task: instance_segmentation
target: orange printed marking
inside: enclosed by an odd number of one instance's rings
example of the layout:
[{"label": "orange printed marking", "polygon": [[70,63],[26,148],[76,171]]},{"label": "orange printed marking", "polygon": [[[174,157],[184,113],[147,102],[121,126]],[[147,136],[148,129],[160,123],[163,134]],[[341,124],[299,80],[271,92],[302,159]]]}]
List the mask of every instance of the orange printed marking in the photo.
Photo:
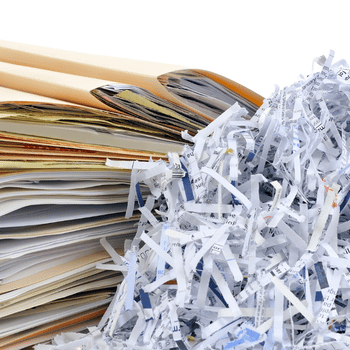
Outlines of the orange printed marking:
[{"label": "orange printed marking", "polygon": [[178,282],[174,279],[175,280],[171,280],[164,283],[164,284],[169,285],[176,285],[177,283]]}]

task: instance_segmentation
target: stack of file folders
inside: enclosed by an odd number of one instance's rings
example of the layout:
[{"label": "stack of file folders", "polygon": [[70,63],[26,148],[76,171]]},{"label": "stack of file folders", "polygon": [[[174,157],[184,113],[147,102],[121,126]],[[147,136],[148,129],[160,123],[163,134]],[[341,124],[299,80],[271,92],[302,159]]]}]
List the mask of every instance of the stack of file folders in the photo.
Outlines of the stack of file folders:
[{"label": "stack of file folders", "polygon": [[[185,130],[192,136],[237,101],[253,115],[262,102],[262,97],[236,83],[214,73],[169,65],[70,52],[2,41],[0,41],[0,297],[0,349],[18,349],[49,340],[62,331],[79,331],[98,323],[123,276],[116,272],[97,269],[98,264],[112,260],[100,241],[104,237],[105,247],[111,247],[122,254],[129,239],[136,233],[139,216],[138,211],[125,216],[128,201],[136,200],[129,195],[130,169],[117,169],[106,166],[106,160],[152,160],[167,159],[167,152],[181,152],[185,141],[180,134]],[[144,198],[147,194],[146,187],[139,190]]]}]

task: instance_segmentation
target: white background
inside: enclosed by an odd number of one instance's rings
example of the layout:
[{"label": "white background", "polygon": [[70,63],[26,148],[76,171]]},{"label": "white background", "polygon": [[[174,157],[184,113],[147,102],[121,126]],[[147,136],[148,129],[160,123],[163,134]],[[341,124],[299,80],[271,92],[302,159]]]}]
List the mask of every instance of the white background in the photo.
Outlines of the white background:
[{"label": "white background", "polygon": [[275,83],[281,87],[292,84],[300,74],[306,75],[311,72],[313,58],[322,55],[328,55],[330,49],[335,50],[335,60],[346,58],[350,63],[350,1],[329,1],[300,0],[289,1],[261,0],[253,1],[245,0],[235,1],[220,0],[202,1],[115,0],[86,1],[74,0],[43,1],[35,0],[0,0],[0,37],[5,40],[98,54],[176,64],[191,68],[199,68],[213,71],[232,79],[267,97],[273,92]]}]

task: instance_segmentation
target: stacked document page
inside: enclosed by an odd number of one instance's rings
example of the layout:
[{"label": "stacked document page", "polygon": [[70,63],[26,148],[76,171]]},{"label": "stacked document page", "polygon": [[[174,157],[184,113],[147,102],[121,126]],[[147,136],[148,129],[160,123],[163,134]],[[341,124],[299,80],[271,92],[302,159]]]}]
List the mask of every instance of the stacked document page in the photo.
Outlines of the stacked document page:
[{"label": "stacked document page", "polygon": [[[137,209],[126,216],[127,203],[135,199],[129,194],[132,169],[117,169],[106,166],[106,160],[144,161],[166,159],[168,152],[181,153],[189,137],[207,125],[236,102],[248,110],[248,119],[262,103],[262,97],[234,82],[211,72],[169,65],[84,54],[0,41],[0,311],[0,349],[20,349],[52,339],[57,333],[83,330],[98,323],[112,299],[123,276],[120,272],[102,270],[98,266],[112,260],[110,253],[114,250],[122,254],[137,231],[140,213]],[[141,186],[136,189],[140,201],[148,195],[147,189]]]}]

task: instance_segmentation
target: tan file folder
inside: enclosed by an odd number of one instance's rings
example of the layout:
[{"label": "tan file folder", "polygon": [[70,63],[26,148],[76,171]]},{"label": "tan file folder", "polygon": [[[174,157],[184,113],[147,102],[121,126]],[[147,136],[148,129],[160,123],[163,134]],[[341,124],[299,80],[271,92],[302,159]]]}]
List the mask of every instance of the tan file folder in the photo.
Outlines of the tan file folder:
[{"label": "tan file folder", "polygon": [[262,104],[263,98],[259,95],[245,87],[231,80],[214,73],[202,70],[192,69],[186,69],[180,66],[135,60],[81,53],[5,41],[0,41],[0,61],[18,65],[38,68],[46,70],[76,75],[131,85],[146,89],[153,94],[170,102],[186,108],[192,112],[208,117],[197,109],[172,94],[166,87],[167,76],[172,73],[181,71],[186,74],[198,75],[198,77],[205,77],[224,87],[243,100],[258,107]]}]

